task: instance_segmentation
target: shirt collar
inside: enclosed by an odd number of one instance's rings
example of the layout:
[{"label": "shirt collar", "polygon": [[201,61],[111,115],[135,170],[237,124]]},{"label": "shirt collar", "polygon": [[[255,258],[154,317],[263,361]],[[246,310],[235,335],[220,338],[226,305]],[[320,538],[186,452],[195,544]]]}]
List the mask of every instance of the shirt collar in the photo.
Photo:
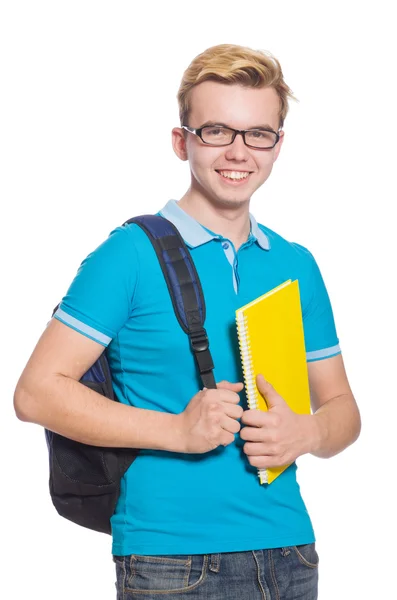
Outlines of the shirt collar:
[{"label": "shirt collar", "polygon": [[[187,245],[193,248],[197,247],[219,237],[212,233],[201,225],[196,220],[181,209],[175,200],[170,200],[160,212],[162,216],[172,222],[177,228]],[[266,250],[270,250],[270,242],[268,237],[260,228],[252,214],[250,213],[251,235],[262,249]]]}]

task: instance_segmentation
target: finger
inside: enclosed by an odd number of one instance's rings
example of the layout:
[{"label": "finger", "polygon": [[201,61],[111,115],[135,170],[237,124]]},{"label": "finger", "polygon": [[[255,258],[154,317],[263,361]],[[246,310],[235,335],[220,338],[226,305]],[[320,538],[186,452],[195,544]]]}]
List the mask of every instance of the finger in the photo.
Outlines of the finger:
[{"label": "finger", "polygon": [[273,457],[277,455],[276,449],[273,444],[265,443],[246,442],[243,447],[244,453],[248,456],[268,456]]},{"label": "finger", "polygon": [[240,430],[240,423],[236,420],[232,418],[225,416],[221,421],[221,428],[230,433],[237,434]]},{"label": "finger", "polygon": [[222,402],[227,403],[238,404],[240,401],[240,397],[237,393],[230,390],[222,390],[224,389],[218,391],[219,395],[218,397]]},{"label": "finger", "polygon": [[247,427],[242,427],[240,431],[240,436],[242,440],[249,442],[264,442],[270,440],[270,434],[265,428]]},{"label": "finger", "polygon": [[279,415],[271,411],[263,411],[256,409],[245,410],[241,419],[243,424],[249,427],[259,428],[275,428],[279,427],[280,423],[280,419]]},{"label": "finger", "polygon": [[236,405],[228,402],[225,402],[223,406],[225,415],[226,415],[231,418],[236,419],[241,419],[241,418],[243,414],[243,409],[240,405]]},{"label": "finger", "polygon": [[268,422],[271,422],[273,415],[268,411],[263,411],[256,409],[250,409],[244,411],[242,418],[242,423],[248,426],[253,427],[260,427],[267,426]]},{"label": "finger", "polygon": [[220,437],[219,445],[227,446],[228,445],[234,442],[235,438],[234,434],[230,433],[224,430]]},{"label": "finger", "polygon": [[282,405],[280,404],[285,404],[285,400],[280,396],[274,388],[268,381],[264,379],[263,375],[259,374],[256,379],[257,387],[261,394],[265,398],[268,408],[270,409],[275,406]]},{"label": "finger", "polygon": [[242,423],[243,423],[249,426],[259,426],[259,421],[260,411],[257,409],[248,409],[250,410],[245,410],[242,417]]},{"label": "finger", "polygon": [[234,392],[241,392],[244,386],[242,382],[231,383],[231,382],[224,380],[222,380],[216,384],[218,389],[221,389],[230,390]]}]

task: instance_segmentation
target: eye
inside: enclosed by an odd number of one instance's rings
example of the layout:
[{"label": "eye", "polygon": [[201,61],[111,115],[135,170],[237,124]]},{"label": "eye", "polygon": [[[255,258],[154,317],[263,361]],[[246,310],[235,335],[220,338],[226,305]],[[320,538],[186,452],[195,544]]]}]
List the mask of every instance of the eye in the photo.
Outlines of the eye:
[{"label": "eye", "polygon": [[258,130],[252,130],[248,132],[247,132],[250,137],[254,139],[269,139],[273,137],[273,136],[270,132]]},{"label": "eye", "polygon": [[273,148],[277,140],[277,135],[275,132],[271,131],[257,129],[253,129],[246,132],[246,143],[258,148]]},{"label": "eye", "polygon": [[209,136],[215,137],[226,136],[228,135],[228,130],[222,127],[206,127],[205,130],[205,134]]}]

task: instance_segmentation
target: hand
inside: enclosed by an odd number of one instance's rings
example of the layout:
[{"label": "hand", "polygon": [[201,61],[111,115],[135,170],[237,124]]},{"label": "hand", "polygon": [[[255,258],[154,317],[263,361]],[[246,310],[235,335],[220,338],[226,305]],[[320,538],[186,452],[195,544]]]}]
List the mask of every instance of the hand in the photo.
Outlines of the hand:
[{"label": "hand", "polygon": [[243,413],[242,407],[238,405],[240,398],[238,394],[243,388],[243,383],[232,383],[223,381],[217,384],[217,389],[209,389],[205,388],[193,397],[184,411],[177,416],[182,433],[183,441],[183,451],[187,453],[204,453],[212,450],[221,445],[226,446],[234,441],[235,435],[241,429],[238,421]]},{"label": "hand", "polygon": [[312,415],[301,415],[292,411],[284,400],[276,391],[271,384],[264,379],[262,375],[257,376],[257,387],[267,403],[268,412],[252,409],[244,412],[241,421],[245,425],[240,432],[241,439],[245,440],[244,450],[251,465],[261,469],[286,465],[293,463],[297,457],[310,451],[310,442],[312,438]]}]

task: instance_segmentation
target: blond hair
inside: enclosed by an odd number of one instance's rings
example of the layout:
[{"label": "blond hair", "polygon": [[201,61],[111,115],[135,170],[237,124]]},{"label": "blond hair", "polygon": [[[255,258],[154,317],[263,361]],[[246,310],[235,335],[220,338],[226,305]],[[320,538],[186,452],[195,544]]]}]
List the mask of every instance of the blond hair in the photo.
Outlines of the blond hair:
[{"label": "blond hair", "polygon": [[222,44],[209,48],[195,58],[184,72],[177,96],[179,108],[179,114],[181,125],[186,125],[190,109],[190,93],[193,88],[204,81],[214,81],[227,84],[239,84],[244,86],[261,88],[266,87],[273,87],[280,99],[279,128],[283,126],[288,110],[288,99],[297,100],[293,95],[291,90],[285,82],[280,64],[277,59],[268,53],[237,45],[227,44]]}]

